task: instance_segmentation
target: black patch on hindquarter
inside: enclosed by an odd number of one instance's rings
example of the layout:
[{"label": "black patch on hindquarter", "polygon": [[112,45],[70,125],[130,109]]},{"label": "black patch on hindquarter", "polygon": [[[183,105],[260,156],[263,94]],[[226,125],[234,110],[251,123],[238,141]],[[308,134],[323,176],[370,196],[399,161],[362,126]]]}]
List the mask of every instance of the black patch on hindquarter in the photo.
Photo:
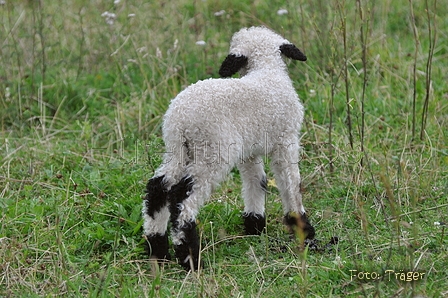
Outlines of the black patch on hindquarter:
[{"label": "black patch on hindquarter", "polygon": [[252,213],[244,213],[243,215],[245,230],[245,234],[248,235],[259,235],[263,232],[266,225],[266,219],[265,215],[258,214]]},{"label": "black patch on hindquarter", "polygon": [[154,218],[154,214],[158,212],[168,203],[167,198],[167,191],[165,182],[163,180],[165,176],[154,177],[149,180],[146,186],[146,191],[145,200],[146,210],[148,215]]},{"label": "black patch on hindquarter", "polygon": [[229,54],[225,59],[222,64],[220,68],[219,73],[221,77],[230,77],[240,70],[241,68],[246,66],[248,62],[248,58],[246,56],[242,55],[238,56],[234,54]]},{"label": "black patch on hindquarter", "polygon": [[145,246],[145,250],[148,255],[154,258],[161,260],[168,260],[172,259],[168,251],[169,247],[168,238],[168,234],[166,233],[162,235],[160,234],[155,234],[150,236],[146,236]]},{"label": "black patch on hindquarter", "polygon": [[315,230],[314,228],[309,221],[305,213],[299,216],[288,213],[284,218],[284,223],[291,228],[292,232],[296,232],[298,228],[304,234],[306,239],[313,239],[315,236]]}]

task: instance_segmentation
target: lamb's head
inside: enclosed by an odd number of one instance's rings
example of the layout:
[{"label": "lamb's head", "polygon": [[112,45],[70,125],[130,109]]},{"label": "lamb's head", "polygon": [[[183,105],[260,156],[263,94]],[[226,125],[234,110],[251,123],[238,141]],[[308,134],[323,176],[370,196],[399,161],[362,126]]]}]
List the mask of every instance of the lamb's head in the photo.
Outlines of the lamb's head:
[{"label": "lamb's head", "polygon": [[286,57],[296,60],[302,61],[306,61],[306,56],[293,44],[281,36],[266,27],[253,27],[249,28],[244,28],[234,34],[231,41],[230,52],[222,64],[219,73],[222,77],[229,77],[238,72],[243,76],[252,71],[260,69],[268,69],[285,68],[285,64],[282,58],[282,54]]}]

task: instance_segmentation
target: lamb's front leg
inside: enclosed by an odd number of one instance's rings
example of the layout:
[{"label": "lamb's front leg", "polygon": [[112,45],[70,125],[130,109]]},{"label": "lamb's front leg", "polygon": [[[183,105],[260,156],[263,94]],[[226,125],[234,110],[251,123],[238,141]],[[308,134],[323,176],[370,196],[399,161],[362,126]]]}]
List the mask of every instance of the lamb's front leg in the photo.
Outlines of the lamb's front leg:
[{"label": "lamb's front leg", "polygon": [[245,232],[248,235],[260,235],[263,231],[266,225],[265,206],[265,196],[267,185],[266,175],[264,169],[263,161],[261,157],[255,157],[247,160],[243,163],[238,164],[237,166],[240,172],[243,187],[242,190],[242,194],[245,206],[243,216],[244,220]]},{"label": "lamb's front leg", "polygon": [[300,175],[297,163],[287,162],[284,160],[273,160],[271,163],[271,167],[274,173],[279,190],[282,198],[283,208],[285,213],[284,220],[285,224],[290,228],[291,232],[302,238],[313,239],[315,235],[315,230],[307,218],[302,201],[302,197],[300,187]]},{"label": "lamb's front leg", "polygon": [[170,215],[167,197],[167,188],[164,180],[165,176],[157,176],[159,177],[154,177],[149,180],[146,187],[146,195],[144,199],[142,213],[144,221],[143,227],[146,243],[145,247],[148,254],[153,258],[164,260],[162,259],[170,260],[170,255],[168,251],[169,246],[168,241],[167,226]]}]

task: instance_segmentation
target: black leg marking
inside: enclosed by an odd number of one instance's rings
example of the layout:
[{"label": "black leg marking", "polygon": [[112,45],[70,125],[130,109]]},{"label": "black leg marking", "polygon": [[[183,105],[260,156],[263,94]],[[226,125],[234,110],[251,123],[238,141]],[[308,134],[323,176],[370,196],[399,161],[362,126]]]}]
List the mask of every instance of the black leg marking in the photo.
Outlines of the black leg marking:
[{"label": "black leg marking", "polygon": [[158,212],[168,203],[167,198],[167,191],[166,186],[163,180],[165,176],[160,176],[158,177],[154,177],[149,180],[146,187],[146,195],[145,197],[146,211],[148,215],[154,218],[154,214]]},{"label": "black leg marking", "polygon": [[[146,192],[145,201],[146,213],[154,219],[154,215],[158,212],[164,207],[168,204],[167,197],[167,191],[166,186],[163,180],[165,176],[160,176],[158,177],[154,177],[149,180],[146,186]],[[150,257],[156,258],[161,260],[165,259],[168,260],[170,259],[170,255],[168,251],[169,246],[168,243],[168,236],[166,232],[163,235],[161,234],[146,235],[145,250]]]},{"label": "black leg marking", "polygon": [[284,218],[284,220],[285,224],[291,228],[292,232],[304,235],[306,239],[313,239],[315,236],[315,230],[314,228],[309,221],[306,215],[307,214],[302,214],[299,216],[295,214],[291,213],[288,213]]},{"label": "black leg marking", "polygon": [[193,181],[192,177],[183,177],[182,180],[171,188],[168,194],[168,199],[170,203],[170,209],[171,215],[170,220],[172,225],[173,233],[177,235],[182,235],[181,244],[179,245],[175,245],[175,255],[179,262],[184,267],[185,271],[190,269],[197,270],[199,265],[198,263],[199,257],[199,238],[197,233],[195,220],[187,223],[182,226],[179,226],[178,218],[181,212],[180,204],[187,198],[192,190],[193,185]]},{"label": "black leg marking", "polygon": [[182,227],[178,228],[178,232],[183,232],[184,238],[181,245],[175,245],[175,255],[178,261],[186,271],[191,270],[189,269],[197,270],[199,266],[199,239],[196,227],[196,223],[194,221],[186,224]]},{"label": "black leg marking", "polygon": [[252,213],[244,213],[243,216],[244,220],[245,232],[246,235],[260,235],[263,231],[266,225],[266,219],[265,215],[258,214]]},{"label": "black leg marking", "polygon": [[170,211],[171,215],[170,219],[174,229],[177,228],[178,222],[177,224],[177,219],[179,216],[181,211],[179,208],[179,204],[183,202],[188,197],[193,185],[193,181],[192,177],[188,176],[189,177],[183,177],[180,182],[172,186],[168,194],[168,200],[170,203]]},{"label": "black leg marking", "polygon": [[166,233],[162,235],[158,234],[157,234],[150,236],[146,236],[145,246],[145,250],[147,253],[149,255],[160,260],[168,260],[172,259],[168,251],[169,246],[168,241],[168,234]]}]

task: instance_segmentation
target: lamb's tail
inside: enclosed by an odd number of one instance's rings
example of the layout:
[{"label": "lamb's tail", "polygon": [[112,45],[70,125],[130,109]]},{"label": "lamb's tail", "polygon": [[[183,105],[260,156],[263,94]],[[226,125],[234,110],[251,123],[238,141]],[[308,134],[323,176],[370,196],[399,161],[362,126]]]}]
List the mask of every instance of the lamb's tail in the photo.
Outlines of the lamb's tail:
[{"label": "lamb's tail", "polygon": [[173,143],[166,140],[166,148],[163,154],[163,161],[159,168],[155,171],[155,176],[165,176],[164,181],[168,187],[168,189],[174,184],[180,181],[183,177],[188,176],[187,169],[190,164],[194,162],[194,156],[193,149],[188,141],[184,140],[183,142],[177,142]]}]

